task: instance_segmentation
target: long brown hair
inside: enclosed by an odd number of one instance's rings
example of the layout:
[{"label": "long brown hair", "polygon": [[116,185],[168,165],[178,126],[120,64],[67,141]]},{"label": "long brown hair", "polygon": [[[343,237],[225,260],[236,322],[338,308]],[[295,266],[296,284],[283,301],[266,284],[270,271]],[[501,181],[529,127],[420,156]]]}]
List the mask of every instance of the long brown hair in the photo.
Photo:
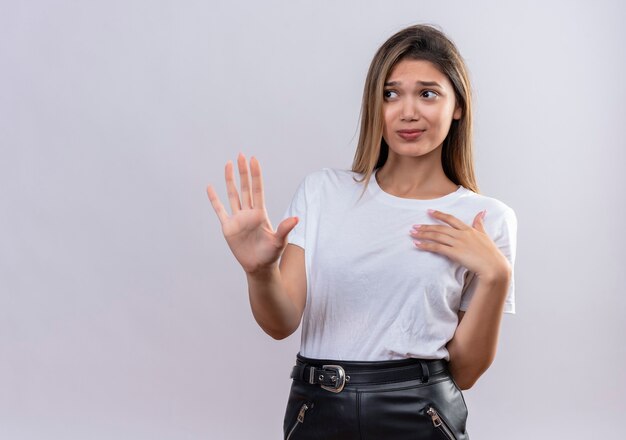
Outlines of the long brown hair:
[{"label": "long brown hair", "polygon": [[377,51],[369,67],[364,88],[361,111],[360,134],[351,171],[365,175],[361,180],[354,178],[357,182],[365,182],[362,196],[374,171],[383,166],[387,159],[389,148],[382,136],[384,124],[383,109],[383,100],[384,84],[394,66],[403,59],[424,60],[431,62],[449,79],[453,86],[457,104],[461,106],[462,114],[459,120],[453,119],[448,133],[443,142],[441,159],[444,173],[454,183],[479,193],[478,186],[475,179],[473,159],[472,103],[469,76],[464,61],[454,43],[441,31],[429,24],[418,24],[406,28],[391,36]]}]

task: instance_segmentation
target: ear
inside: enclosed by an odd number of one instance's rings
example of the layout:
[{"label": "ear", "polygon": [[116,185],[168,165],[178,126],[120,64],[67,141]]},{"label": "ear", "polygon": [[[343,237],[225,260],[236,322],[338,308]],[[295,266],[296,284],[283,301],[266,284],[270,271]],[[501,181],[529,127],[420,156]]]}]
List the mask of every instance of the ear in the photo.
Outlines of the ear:
[{"label": "ear", "polygon": [[462,110],[461,106],[457,105],[453,114],[453,119],[458,120],[461,118],[462,114]]}]

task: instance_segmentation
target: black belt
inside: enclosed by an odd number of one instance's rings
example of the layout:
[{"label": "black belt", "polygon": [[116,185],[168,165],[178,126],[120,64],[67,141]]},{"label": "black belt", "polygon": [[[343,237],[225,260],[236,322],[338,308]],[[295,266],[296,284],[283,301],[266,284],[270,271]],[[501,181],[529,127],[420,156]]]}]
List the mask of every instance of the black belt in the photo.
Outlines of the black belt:
[{"label": "black belt", "polygon": [[422,359],[413,359],[400,361],[398,366],[386,368],[384,360],[375,369],[371,367],[377,363],[365,362],[358,366],[359,362],[328,361],[321,364],[305,362],[299,355],[297,363],[293,368],[291,374],[292,379],[318,385],[325,389],[337,393],[341,391],[346,384],[376,384],[419,379],[423,382],[428,382],[429,376],[448,370],[448,362],[443,359],[430,360]]}]

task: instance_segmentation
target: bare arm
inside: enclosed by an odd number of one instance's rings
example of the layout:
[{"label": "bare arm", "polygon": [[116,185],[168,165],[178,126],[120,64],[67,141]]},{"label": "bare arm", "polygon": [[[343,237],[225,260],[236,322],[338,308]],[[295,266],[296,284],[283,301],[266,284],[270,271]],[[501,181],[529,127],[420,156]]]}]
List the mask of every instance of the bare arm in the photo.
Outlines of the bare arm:
[{"label": "bare arm", "polygon": [[450,372],[461,389],[469,389],[492,363],[496,353],[499,331],[508,289],[512,276],[512,265],[486,232],[483,221],[486,211],[482,211],[475,216],[471,227],[454,216],[437,210],[429,210],[430,215],[449,225],[421,225],[410,233],[419,240],[415,244],[421,249],[442,254],[465,267],[475,275],[477,285],[469,308],[463,315],[459,314],[460,321],[453,337],[446,346],[450,356],[449,366]]},{"label": "bare arm", "polygon": [[469,308],[466,312],[459,311],[459,323],[454,336],[447,346],[450,356],[450,370],[456,382],[462,390],[471,388],[478,379],[489,367],[494,360],[497,348],[499,332],[508,288],[510,281],[510,270],[505,270],[494,276],[479,278],[477,288]]},{"label": "bare arm", "polygon": [[[254,317],[263,330],[276,339],[282,339],[293,333],[299,325],[306,300],[306,283],[303,248],[287,244],[287,236],[299,220],[294,217],[283,219],[275,232],[266,213],[260,163],[253,157],[250,163],[250,174],[244,155],[239,153],[238,164],[241,186],[241,198],[235,184],[233,165],[230,161],[226,164],[225,171],[226,186],[232,214],[229,216],[211,185],[207,187],[208,196],[222,226],[222,232],[233,254],[241,265],[247,276],[250,303]],[[280,268],[278,262],[281,257]]]},{"label": "bare arm", "polygon": [[281,258],[280,267],[275,265],[268,269],[253,274],[247,273],[250,303],[254,317],[261,328],[268,334],[276,339],[282,339],[287,337],[297,330],[301,320],[306,300],[306,281],[304,263],[304,250],[298,246],[292,244],[288,244]]}]

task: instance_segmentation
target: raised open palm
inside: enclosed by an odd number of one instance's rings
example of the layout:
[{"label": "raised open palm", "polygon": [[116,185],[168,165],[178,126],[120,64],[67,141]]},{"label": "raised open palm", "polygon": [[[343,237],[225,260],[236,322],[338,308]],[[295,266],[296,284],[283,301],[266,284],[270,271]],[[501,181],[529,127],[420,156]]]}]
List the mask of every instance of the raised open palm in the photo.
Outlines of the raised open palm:
[{"label": "raised open palm", "polygon": [[235,257],[247,273],[252,273],[269,268],[279,259],[287,244],[287,236],[297,223],[297,218],[293,217],[284,220],[279,224],[278,229],[274,231],[265,208],[262,178],[260,165],[254,156],[250,161],[250,175],[248,171],[248,167],[245,156],[240,152],[237,159],[241,188],[241,200],[238,192],[234,177],[233,163],[229,160],[225,167],[225,177],[228,196],[232,214],[229,216],[211,184],[207,186],[207,193],[210,201],[221,223],[223,235]]}]

